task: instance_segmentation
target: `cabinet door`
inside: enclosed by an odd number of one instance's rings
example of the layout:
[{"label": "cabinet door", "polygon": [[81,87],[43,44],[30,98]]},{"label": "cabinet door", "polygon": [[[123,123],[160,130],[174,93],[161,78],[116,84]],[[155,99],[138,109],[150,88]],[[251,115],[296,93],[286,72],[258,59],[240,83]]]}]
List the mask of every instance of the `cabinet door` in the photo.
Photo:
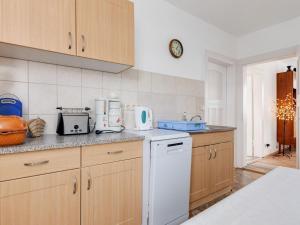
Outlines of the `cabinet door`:
[{"label": "cabinet door", "polygon": [[207,147],[201,147],[193,148],[192,159],[191,178],[191,182],[190,201],[191,203],[196,201],[210,194],[210,162],[211,157],[210,152],[210,146],[205,146]]},{"label": "cabinet door", "polygon": [[213,157],[211,167],[211,178],[212,178],[211,182],[212,188],[211,187],[212,192],[215,192],[223,189],[232,185],[233,181],[233,167],[234,169],[233,160],[233,144],[232,142],[229,142],[225,143],[217,144],[212,146],[213,150]]},{"label": "cabinet door", "polygon": [[127,0],[77,0],[77,46],[78,48],[77,55],[89,58],[97,59],[121,64],[132,65],[134,64],[134,7],[133,3]]},{"label": "cabinet door", "polygon": [[79,187],[80,177],[80,169],[69,171],[56,173],[26,178],[3,182],[0,182],[0,225],[80,225],[80,191]]},{"label": "cabinet door", "polygon": [[118,225],[122,224],[127,225],[141,225],[141,189],[142,191],[141,174],[142,170],[140,158],[136,159],[122,161],[84,168],[82,172],[82,225]]},{"label": "cabinet door", "polygon": [[0,0],[0,41],[7,43],[40,49],[63,53],[75,55],[76,54],[75,31],[75,0]]}]

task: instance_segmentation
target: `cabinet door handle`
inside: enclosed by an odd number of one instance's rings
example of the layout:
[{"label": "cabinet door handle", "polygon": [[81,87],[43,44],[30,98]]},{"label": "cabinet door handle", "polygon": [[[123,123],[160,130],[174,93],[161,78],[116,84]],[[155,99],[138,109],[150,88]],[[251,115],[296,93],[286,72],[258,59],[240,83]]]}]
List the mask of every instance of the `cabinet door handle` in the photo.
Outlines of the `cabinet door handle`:
[{"label": "cabinet door handle", "polygon": [[215,148],[214,151],[215,154],[213,159],[215,159],[217,156],[217,150]]},{"label": "cabinet door handle", "polygon": [[87,186],[87,190],[90,190],[91,188],[92,183],[92,179],[90,174],[88,174],[88,179]]},{"label": "cabinet door handle", "polygon": [[72,38],[72,34],[70,31],[68,34],[69,38],[69,42],[68,49],[71,50],[72,48],[73,43]]},{"label": "cabinet door handle", "polygon": [[82,41],[82,52],[85,52],[86,47],[86,43],[85,36],[83,35],[81,35]]},{"label": "cabinet door handle", "polygon": [[112,155],[119,154],[123,153],[123,150],[119,150],[121,151],[108,152],[107,153],[108,155]]},{"label": "cabinet door handle", "polygon": [[212,158],[212,150],[210,148],[209,152],[210,156],[209,154],[209,159],[207,160],[211,160]]},{"label": "cabinet door handle", "polygon": [[73,187],[73,194],[76,194],[77,190],[77,178],[78,177],[74,176]]},{"label": "cabinet door handle", "polygon": [[26,166],[30,167],[44,165],[49,163],[51,161],[47,160],[42,161],[34,162],[24,163],[24,166]]}]

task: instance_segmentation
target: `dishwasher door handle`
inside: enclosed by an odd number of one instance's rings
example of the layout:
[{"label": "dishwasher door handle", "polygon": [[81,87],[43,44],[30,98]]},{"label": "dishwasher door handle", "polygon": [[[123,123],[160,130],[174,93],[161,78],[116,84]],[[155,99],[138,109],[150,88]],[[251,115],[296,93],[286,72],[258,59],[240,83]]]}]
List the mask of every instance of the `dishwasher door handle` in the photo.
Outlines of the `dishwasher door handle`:
[{"label": "dishwasher door handle", "polygon": [[179,143],[168,144],[167,147],[169,147],[182,146],[183,144],[183,142],[177,142]]}]

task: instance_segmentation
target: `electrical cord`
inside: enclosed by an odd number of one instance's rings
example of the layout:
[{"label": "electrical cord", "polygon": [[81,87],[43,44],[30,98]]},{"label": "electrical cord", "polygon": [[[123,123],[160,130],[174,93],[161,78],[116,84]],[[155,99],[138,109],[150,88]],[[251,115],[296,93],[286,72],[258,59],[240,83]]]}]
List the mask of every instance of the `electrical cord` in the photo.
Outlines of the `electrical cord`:
[{"label": "electrical cord", "polygon": [[122,128],[120,131],[106,130],[97,130],[94,132],[98,135],[102,134],[103,133],[120,133],[124,131],[125,130],[125,126],[121,125],[121,129]]}]

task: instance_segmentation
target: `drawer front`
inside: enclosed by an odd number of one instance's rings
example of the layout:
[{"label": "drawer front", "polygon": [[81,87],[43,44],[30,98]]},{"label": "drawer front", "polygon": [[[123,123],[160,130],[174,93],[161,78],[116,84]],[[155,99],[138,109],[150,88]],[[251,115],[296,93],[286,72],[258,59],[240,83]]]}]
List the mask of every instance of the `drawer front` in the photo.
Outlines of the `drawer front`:
[{"label": "drawer front", "polygon": [[142,157],[142,150],[143,146],[142,141],[137,141],[139,142],[127,142],[112,144],[97,145],[91,146],[82,147],[82,165],[83,167],[101,164],[119,161],[129,159]]},{"label": "drawer front", "polygon": [[45,151],[34,152],[13,154],[5,155],[0,156],[0,181],[10,180],[20,178],[38,175],[71,169],[80,168],[80,148],[69,148],[65,149],[61,149]]},{"label": "drawer front", "polygon": [[208,145],[221,143],[228,142],[233,142],[234,134],[233,130],[228,132],[209,133],[207,134],[198,134],[192,135],[193,148],[194,147],[196,147]]}]

